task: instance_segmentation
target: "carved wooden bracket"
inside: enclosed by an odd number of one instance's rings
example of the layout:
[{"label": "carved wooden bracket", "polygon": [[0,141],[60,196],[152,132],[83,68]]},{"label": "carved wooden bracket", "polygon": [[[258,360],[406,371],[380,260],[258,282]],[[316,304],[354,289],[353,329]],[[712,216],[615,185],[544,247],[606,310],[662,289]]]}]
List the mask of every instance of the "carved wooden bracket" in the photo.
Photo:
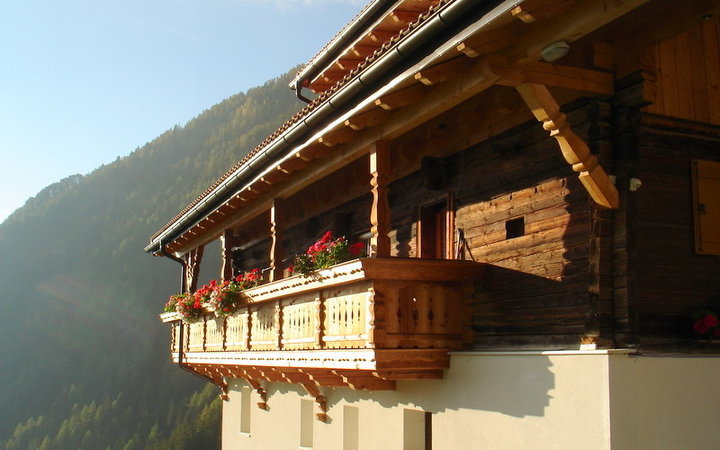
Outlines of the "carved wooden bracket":
[{"label": "carved wooden bracket", "polygon": [[296,371],[287,371],[283,373],[284,378],[291,383],[298,383],[303,386],[306,392],[313,397],[315,401],[318,405],[321,412],[316,414],[316,417],[319,421],[326,422],[328,417],[327,412],[328,408],[326,398],[321,393],[317,384],[308,373],[300,369]]},{"label": "carved wooden bracket", "polygon": [[249,376],[243,377],[253,389],[257,392],[260,397],[262,401],[257,403],[257,406],[261,409],[266,410],[268,409],[267,400],[267,391],[263,388],[258,380]]},{"label": "carved wooden bracket", "polygon": [[517,90],[538,121],[543,122],[543,129],[550,131],[550,135],[556,139],[563,155],[574,171],[579,173],[579,178],[594,201],[604,207],[614,209],[619,208],[619,197],[618,192],[605,171],[598,163],[597,159],[590,151],[586,143],[578,136],[572,130],[566,120],[566,116],[561,112],[559,106],[546,86],[533,83],[524,83],[517,86]]}]

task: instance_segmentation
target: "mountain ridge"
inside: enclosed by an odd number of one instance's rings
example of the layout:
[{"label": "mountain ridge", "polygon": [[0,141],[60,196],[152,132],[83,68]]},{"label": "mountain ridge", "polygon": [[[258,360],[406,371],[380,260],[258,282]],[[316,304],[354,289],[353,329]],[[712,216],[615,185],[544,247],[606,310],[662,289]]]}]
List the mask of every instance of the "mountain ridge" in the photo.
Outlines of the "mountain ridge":
[{"label": "mountain ridge", "polygon": [[[46,187],[0,224],[0,306],[12,314],[0,333],[0,356],[8,381],[0,387],[0,409],[10,412],[0,424],[0,448],[147,448],[176,442],[170,448],[195,448],[178,444],[218,438],[218,430],[207,431],[219,418],[219,404],[213,402],[205,384],[169,363],[167,328],[156,318],[167,296],[178,289],[179,267],[173,262],[162,262],[142,253],[148,237],[302,106],[287,88],[295,69],[262,85],[232,96],[197,115],[185,125],[173,127],[140,148],[85,175],[72,175]],[[189,410],[197,411],[197,417],[186,417]]]}]

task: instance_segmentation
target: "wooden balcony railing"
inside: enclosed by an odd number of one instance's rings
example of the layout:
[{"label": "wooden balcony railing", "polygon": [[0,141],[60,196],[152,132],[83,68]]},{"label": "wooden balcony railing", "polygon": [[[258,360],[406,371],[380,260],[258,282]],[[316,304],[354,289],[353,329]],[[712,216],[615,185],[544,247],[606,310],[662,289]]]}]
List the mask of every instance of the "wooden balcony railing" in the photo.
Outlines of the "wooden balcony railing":
[{"label": "wooden balcony railing", "polygon": [[391,379],[401,379],[403,373],[416,377],[423,371],[435,375],[448,364],[448,350],[461,348],[471,340],[468,301],[482,277],[483,265],[467,261],[390,258],[365,258],[340,264],[309,277],[296,276],[263,285],[246,291],[249,301],[230,317],[219,319],[210,314],[194,324],[183,324],[177,314],[162,314],[162,320],[172,324],[172,350],[174,361],[198,368],[216,366],[239,371],[241,376],[260,368],[283,375],[298,369],[317,375],[319,370],[372,372],[375,377],[385,371]]}]

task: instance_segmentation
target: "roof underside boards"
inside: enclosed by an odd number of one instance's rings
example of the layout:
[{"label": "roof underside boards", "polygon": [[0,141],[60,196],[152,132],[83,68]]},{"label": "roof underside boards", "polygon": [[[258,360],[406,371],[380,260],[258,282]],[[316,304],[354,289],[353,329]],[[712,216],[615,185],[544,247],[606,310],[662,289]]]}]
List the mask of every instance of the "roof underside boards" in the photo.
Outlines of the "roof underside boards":
[{"label": "roof underside boards", "polygon": [[[430,4],[430,13],[422,14],[323,93],[261,144],[152,237],[145,251],[158,252],[166,248],[172,252],[183,253],[196,246],[217,238],[223,231],[267,210],[272,199],[286,197],[312,182],[358,157],[376,140],[395,138],[434,116],[500,81],[501,77],[489,71],[488,59],[480,56],[492,53],[494,61],[503,60],[506,67],[516,61],[537,61],[543,45],[559,40],[573,41],[609,22],[647,0],[614,1],[611,5],[593,0],[529,0],[523,3],[528,8],[518,10],[518,1],[504,1],[490,9],[488,3],[469,0],[443,0],[438,2],[414,2]],[[529,15],[538,10],[554,12],[549,16],[538,15],[537,19]]]}]

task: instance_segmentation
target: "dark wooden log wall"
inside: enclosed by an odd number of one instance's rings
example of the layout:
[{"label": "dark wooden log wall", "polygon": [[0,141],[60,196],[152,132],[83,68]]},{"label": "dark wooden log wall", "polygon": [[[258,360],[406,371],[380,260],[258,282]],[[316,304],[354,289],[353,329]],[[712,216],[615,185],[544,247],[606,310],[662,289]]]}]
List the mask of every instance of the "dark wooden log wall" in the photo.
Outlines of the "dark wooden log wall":
[{"label": "dark wooden log wall", "polygon": [[[596,208],[560,153],[556,143],[537,122],[529,122],[502,135],[446,158],[449,173],[448,186],[440,190],[425,189],[422,171],[390,184],[393,227],[393,255],[414,257],[416,253],[416,228],[419,205],[445,198],[448,192],[453,193],[456,212],[456,227],[463,230],[470,248],[465,257],[491,264],[484,284],[476,294],[473,319],[476,348],[503,347],[512,345],[568,347],[587,341],[609,346],[612,342],[613,320],[611,260],[612,213]],[[603,160],[610,160],[609,104],[597,101],[582,101],[569,106],[568,114],[575,130],[589,142],[593,150],[600,152]],[[506,227],[508,220],[524,219],[525,235],[508,239]]]},{"label": "dark wooden log wall", "polygon": [[[702,307],[720,308],[720,257],[694,254],[691,159],[720,160],[720,40],[720,18],[714,17],[689,30],[651,46],[638,60],[637,73],[617,81],[613,109],[614,146],[617,183],[621,196],[621,209],[614,214],[613,241],[613,272],[615,333],[618,345],[639,346],[646,349],[659,348],[693,339],[692,314]],[[634,179],[643,183],[636,191],[629,191],[629,183]]]},{"label": "dark wooden log wall", "polygon": [[632,176],[643,183],[636,192],[629,192],[626,204],[628,244],[627,251],[628,258],[627,281],[631,288],[628,307],[635,330],[634,340],[641,345],[675,341],[692,338],[692,315],[697,310],[706,307],[720,308],[720,257],[696,254],[694,250],[694,235],[691,168],[691,159],[720,161],[720,128],[691,122],[648,114],[641,114],[637,123],[637,149],[631,156]]},{"label": "dark wooden log wall", "polygon": [[[436,150],[424,148],[420,155],[441,156],[447,169],[447,185],[439,189],[427,189],[423,171],[417,171],[391,183],[389,190],[392,221],[390,236],[393,256],[417,257],[417,224],[420,206],[453,196],[456,215],[456,227],[463,230],[469,246],[464,258],[492,264],[483,283],[479,284],[474,300],[474,316],[475,348],[496,348],[517,345],[540,347],[574,347],[588,339],[592,342],[612,342],[612,302],[610,253],[611,216],[595,207],[575,174],[564,160],[556,143],[537,121],[530,121],[491,139],[449,155],[439,139]],[[369,229],[370,195],[364,195],[324,212],[299,219],[297,224],[283,231],[284,246],[289,252],[302,251],[329,228],[352,237]],[[575,131],[589,142],[592,149],[604,158],[609,151],[608,104],[599,101],[581,100],[564,108]],[[524,236],[507,238],[506,223],[514,218],[524,220]],[[257,249],[252,246],[243,253],[257,255]],[[264,250],[268,243],[262,242],[257,245]]]}]

